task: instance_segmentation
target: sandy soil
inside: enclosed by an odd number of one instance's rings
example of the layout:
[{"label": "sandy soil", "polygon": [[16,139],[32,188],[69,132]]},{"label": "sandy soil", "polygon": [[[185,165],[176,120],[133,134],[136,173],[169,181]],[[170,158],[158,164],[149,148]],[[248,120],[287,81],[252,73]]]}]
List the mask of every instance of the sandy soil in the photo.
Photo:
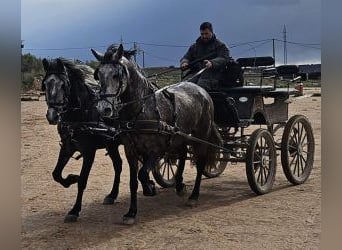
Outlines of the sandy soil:
[{"label": "sandy soil", "polygon": [[[63,223],[64,217],[73,205],[76,198],[77,186],[66,189],[52,179],[51,173],[54,168],[59,150],[59,138],[55,126],[49,125],[45,118],[46,106],[44,101],[21,102],[21,180],[22,220],[21,247],[27,249],[318,249],[320,244],[321,228],[321,97],[307,97],[296,99],[290,106],[289,115],[303,114],[310,118],[314,131],[316,147],[314,168],[308,181],[304,185],[292,186],[286,179],[282,171],[279,156],[275,184],[271,193],[257,197],[248,186],[244,163],[230,165],[220,177],[212,179],[203,178],[199,205],[194,208],[185,207],[182,200],[175,195],[174,190],[159,188],[159,194],[154,197],[144,197],[140,185],[138,191],[138,219],[136,225],[128,226],[122,224],[122,215],[127,212],[129,205],[129,173],[126,159],[124,163],[118,201],[113,205],[102,205],[103,198],[110,191],[113,179],[113,169],[109,157],[105,156],[105,150],[99,150],[92,170],[84,197],[82,210],[78,222],[71,224]],[[185,183],[192,189],[195,177],[195,169],[187,162],[185,173]],[[80,170],[81,160],[71,159],[64,172],[64,176],[70,173],[78,174]],[[319,88],[305,93],[320,92]]]}]

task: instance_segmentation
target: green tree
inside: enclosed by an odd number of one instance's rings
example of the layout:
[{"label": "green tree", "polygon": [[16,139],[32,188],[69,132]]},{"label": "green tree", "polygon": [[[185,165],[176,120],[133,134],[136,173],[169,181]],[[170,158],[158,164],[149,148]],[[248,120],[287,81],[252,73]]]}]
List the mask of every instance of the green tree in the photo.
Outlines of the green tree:
[{"label": "green tree", "polygon": [[24,90],[28,90],[32,88],[32,84],[35,77],[37,77],[42,78],[44,74],[44,71],[41,59],[34,56],[29,53],[27,54],[22,55],[21,60],[21,65],[22,81],[21,88]]}]

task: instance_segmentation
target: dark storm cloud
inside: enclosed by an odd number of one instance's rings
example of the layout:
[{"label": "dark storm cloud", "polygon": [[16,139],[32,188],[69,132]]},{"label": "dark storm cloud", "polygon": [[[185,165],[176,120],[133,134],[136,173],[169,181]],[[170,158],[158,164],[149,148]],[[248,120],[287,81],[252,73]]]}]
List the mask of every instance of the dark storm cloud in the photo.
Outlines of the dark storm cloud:
[{"label": "dark storm cloud", "polygon": [[[145,62],[147,66],[156,65],[176,65],[188,46],[195,41],[199,34],[199,26],[202,21],[209,21],[213,23],[216,35],[231,47],[232,57],[272,55],[272,40],[257,43],[241,44],[241,43],[275,38],[279,40],[283,39],[283,28],[286,24],[287,34],[287,40],[301,43],[320,44],[320,38],[321,2],[317,0],[290,0],[284,1],[258,0],[226,1],[214,0],[210,2],[202,0],[183,1],[179,0],[167,1],[139,0],[95,1],[90,0],[58,1],[58,8],[55,1],[47,0],[25,0],[22,5],[22,37],[25,41],[26,52],[34,53],[40,56],[47,56],[54,57],[58,56],[73,57],[83,60],[93,59],[88,47],[92,47],[100,51],[104,51],[105,47],[113,43],[118,43],[122,39],[126,48],[131,48],[135,40],[140,48],[145,51]],[[288,44],[288,62],[315,61],[320,61],[320,54],[319,45],[311,48],[293,44]],[[281,63],[283,46],[282,41],[276,41],[276,57]],[[28,50],[40,48],[61,48],[64,50]],[[186,47],[170,46],[156,46],[159,45],[181,45]],[[138,55],[138,59],[141,64],[142,55]]]},{"label": "dark storm cloud", "polygon": [[248,4],[253,5],[268,6],[266,7],[275,6],[285,6],[298,4],[302,1],[300,0],[256,0],[242,0],[242,2],[246,2]]}]

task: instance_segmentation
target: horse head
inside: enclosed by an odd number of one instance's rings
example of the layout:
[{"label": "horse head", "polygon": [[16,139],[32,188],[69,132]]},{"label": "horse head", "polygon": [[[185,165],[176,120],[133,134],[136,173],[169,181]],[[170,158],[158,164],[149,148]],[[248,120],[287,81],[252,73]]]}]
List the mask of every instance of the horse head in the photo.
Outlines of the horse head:
[{"label": "horse head", "polygon": [[71,86],[69,79],[67,70],[64,65],[60,58],[48,61],[45,57],[42,61],[46,73],[42,83],[42,90],[45,91],[46,97],[46,102],[48,106],[46,117],[50,124],[57,124],[60,112],[63,112],[68,104]]},{"label": "horse head", "polygon": [[130,77],[130,72],[129,68],[133,66],[132,62],[125,57],[123,47],[121,44],[117,49],[113,50],[111,45],[104,55],[92,49],[91,51],[95,57],[100,63],[99,67],[95,70],[94,77],[100,81],[101,88],[100,89],[100,100],[97,106],[99,112],[101,116],[106,117],[110,117],[117,116],[121,108],[122,99],[122,95],[127,91],[129,85]]}]

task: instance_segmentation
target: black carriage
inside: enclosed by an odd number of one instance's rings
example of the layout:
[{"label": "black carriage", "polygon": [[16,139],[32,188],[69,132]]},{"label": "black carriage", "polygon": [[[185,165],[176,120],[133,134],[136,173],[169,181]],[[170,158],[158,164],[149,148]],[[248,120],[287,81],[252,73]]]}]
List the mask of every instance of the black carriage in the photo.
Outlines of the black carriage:
[{"label": "black carriage", "polygon": [[[222,173],[229,163],[245,162],[247,179],[252,190],[258,194],[265,194],[271,190],[275,178],[277,157],[280,151],[282,168],[288,181],[295,185],[304,183],[310,175],[313,166],[314,156],[314,136],[310,121],[303,115],[295,115],[288,118],[288,106],[293,96],[301,95],[300,91],[293,87],[292,83],[301,78],[296,78],[298,67],[291,65],[272,67],[275,60],[271,57],[258,57],[256,58],[241,58],[237,60],[241,68],[245,71],[244,76],[251,75],[258,76],[259,82],[254,81],[250,83],[238,74],[229,78],[228,82],[224,82],[216,89],[208,91],[213,100],[215,108],[215,120],[224,141],[223,147],[218,147],[217,160],[215,164],[206,167],[204,174],[207,178],[217,177]],[[158,165],[152,172],[158,184],[164,187],[170,187],[174,185],[174,175],[177,170],[177,161],[167,155],[160,160]],[[247,133],[245,129],[251,125],[260,126],[251,133]],[[280,78],[289,78],[283,86],[276,81]],[[191,160],[191,147],[187,158]],[[252,71],[255,73],[247,73]]]}]

